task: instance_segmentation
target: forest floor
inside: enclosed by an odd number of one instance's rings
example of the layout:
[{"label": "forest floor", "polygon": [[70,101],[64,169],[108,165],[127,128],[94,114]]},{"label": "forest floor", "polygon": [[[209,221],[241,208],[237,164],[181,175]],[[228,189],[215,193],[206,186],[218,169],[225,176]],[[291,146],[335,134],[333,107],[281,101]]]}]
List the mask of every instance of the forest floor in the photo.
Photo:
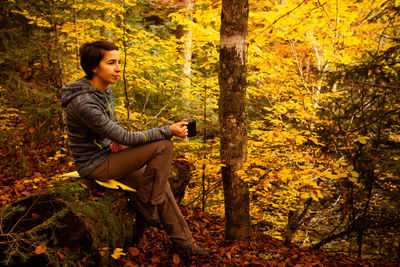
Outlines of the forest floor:
[{"label": "forest floor", "polygon": [[[197,245],[207,249],[211,252],[210,256],[203,258],[194,257],[185,258],[169,253],[170,242],[163,230],[151,227],[146,230],[138,243],[122,249],[125,255],[121,254],[120,258],[115,261],[115,266],[237,266],[358,266],[400,266],[400,263],[385,260],[367,259],[359,259],[322,251],[294,246],[285,248],[282,241],[265,235],[259,229],[253,228],[253,238],[239,241],[229,241],[224,239],[224,222],[223,218],[204,212],[200,208],[190,207],[182,207],[182,212],[187,220]],[[25,172],[25,177],[13,178],[10,171],[0,171],[0,206],[7,205],[19,198],[27,195],[51,184],[51,180],[61,178],[60,173],[73,170],[66,162],[54,161],[46,157],[38,160],[39,155],[46,155],[36,150],[31,151],[32,155],[27,158],[36,158],[36,162],[47,162],[39,166],[33,162],[31,167],[36,167],[36,171]],[[0,156],[0,170],[12,162],[4,151]],[[54,176],[48,178],[50,171]]]},{"label": "forest floor", "polygon": [[213,266],[400,266],[400,263],[383,260],[361,259],[342,256],[338,254],[294,246],[290,247],[285,247],[282,241],[265,235],[257,229],[253,230],[254,238],[238,241],[228,241],[224,239],[224,222],[222,218],[203,212],[199,208],[183,207],[182,211],[187,220],[197,245],[207,249],[211,252],[211,255],[205,258],[191,257],[193,258],[184,258],[168,253],[169,242],[165,232],[156,228],[148,228],[145,232],[139,243],[134,246],[127,248],[127,255],[119,260],[119,266]]}]

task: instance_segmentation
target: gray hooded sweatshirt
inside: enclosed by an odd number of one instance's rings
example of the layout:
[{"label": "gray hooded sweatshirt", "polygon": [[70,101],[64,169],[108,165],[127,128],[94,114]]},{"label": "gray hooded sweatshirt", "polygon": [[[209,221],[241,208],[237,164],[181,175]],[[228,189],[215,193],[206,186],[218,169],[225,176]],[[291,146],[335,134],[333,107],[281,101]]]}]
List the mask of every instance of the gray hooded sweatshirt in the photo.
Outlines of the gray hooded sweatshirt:
[{"label": "gray hooded sweatshirt", "polygon": [[76,168],[81,177],[85,177],[95,170],[108,156],[111,152],[110,146],[113,141],[123,145],[132,146],[137,146],[153,141],[172,138],[172,134],[168,125],[160,128],[155,128],[140,132],[131,132],[124,129],[118,124],[114,106],[114,97],[110,88],[103,92],[95,88],[86,77],[84,77],[72,83],[62,87],[61,107],[66,108],[66,120],[70,151],[73,157]]}]

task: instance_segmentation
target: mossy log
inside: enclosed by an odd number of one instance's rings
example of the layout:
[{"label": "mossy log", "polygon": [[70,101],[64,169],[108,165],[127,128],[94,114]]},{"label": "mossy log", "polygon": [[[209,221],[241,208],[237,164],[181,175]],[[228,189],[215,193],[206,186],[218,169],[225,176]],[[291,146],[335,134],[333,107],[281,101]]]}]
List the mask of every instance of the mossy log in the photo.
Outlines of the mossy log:
[{"label": "mossy log", "polygon": [[[131,200],[133,193],[122,191],[105,189],[86,179],[77,180],[60,183],[18,200],[9,206],[2,208],[0,215],[0,264],[4,266],[110,266],[114,260],[109,256],[115,248],[123,248],[137,241],[146,226],[142,217],[136,211]],[[190,172],[192,165],[184,160],[175,160],[171,172],[170,182],[173,192],[179,202],[183,198],[184,190],[191,177]]]}]

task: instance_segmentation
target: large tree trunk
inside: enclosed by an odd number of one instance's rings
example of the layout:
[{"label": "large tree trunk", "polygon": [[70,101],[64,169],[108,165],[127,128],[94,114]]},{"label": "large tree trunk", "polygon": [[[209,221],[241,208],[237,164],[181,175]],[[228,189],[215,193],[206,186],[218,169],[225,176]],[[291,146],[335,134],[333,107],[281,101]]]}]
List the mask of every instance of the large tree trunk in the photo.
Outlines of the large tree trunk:
[{"label": "large tree trunk", "polygon": [[222,7],[220,37],[220,61],[219,84],[220,88],[219,111],[219,116],[221,136],[221,159],[223,164],[222,173],[225,201],[225,237],[228,239],[240,239],[251,236],[251,230],[249,210],[249,192],[247,184],[235,173],[242,168],[247,156],[247,135],[246,112],[246,45],[247,25],[249,8],[247,0],[222,0]]},{"label": "large tree trunk", "polygon": [[[112,266],[115,260],[110,256],[115,248],[122,248],[134,244],[141,235],[146,226],[142,217],[136,211],[132,202],[133,193],[129,192],[106,189],[100,187],[90,180],[80,179],[76,181],[64,182],[17,201],[0,211],[0,266]],[[183,160],[175,160],[171,172],[171,187],[175,196],[178,200],[182,200],[184,190],[191,176],[192,165]]]}]

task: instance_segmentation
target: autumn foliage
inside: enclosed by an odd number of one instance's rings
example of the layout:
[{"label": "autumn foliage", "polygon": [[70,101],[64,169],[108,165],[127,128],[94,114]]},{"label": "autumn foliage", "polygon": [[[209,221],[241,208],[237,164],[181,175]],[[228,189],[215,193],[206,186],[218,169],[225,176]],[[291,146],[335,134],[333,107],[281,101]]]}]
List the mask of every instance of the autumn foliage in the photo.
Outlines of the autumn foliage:
[{"label": "autumn foliage", "polygon": [[[219,87],[218,82],[219,37],[221,1],[213,0],[179,1],[148,0],[44,1],[7,0],[0,8],[0,73],[2,78],[0,82],[0,177],[1,203],[6,206],[15,199],[59,178],[57,174],[74,169],[68,153],[63,117],[59,104],[60,86],[84,75],[78,64],[78,47],[84,42],[106,37],[119,45],[123,60],[123,75],[114,88],[120,121],[128,129],[139,130],[162,125],[188,117],[197,118],[199,135],[186,141],[174,140],[177,153],[196,165],[182,205],[196,209],[187,208],[187,217],[198,238],[212,237],[201,241],[211,246],[217,256],[211,260],[223,264],[250,264],[260,261],[293,264],[331,264],[336,260],[344,264],[354,264],[351,259],[338,258],[305,249],[316,248],[362,258],[395,259],[400,258],[400,190],[399,166],[400,156],[400,98],[399,81],[400,65],[399,18],[400,2],[396,0],[335,1],[301,0],[271,1],[250,0],[246,50],[248,159],[236,174],[249,186],[250,212],[255,238],[231,244],[223,240],[221,218],[208,215],[224,216],[218,120]],[[124,251],[106,250],[128,265],[134,259],[153,259],[153,265],[166,259],[165,250],[155,259],[156,242],[149,243],[142,243]],[[282,244],[301,247],[288,250],[282,248]],[[174,257],[169,263],[178,265],[181,259]],[[153,238],[165,242],[162,233]],[[37,246],[37,253],[43,252],[45,246]],[[200,207],[205,213],[196,212]]]}]

